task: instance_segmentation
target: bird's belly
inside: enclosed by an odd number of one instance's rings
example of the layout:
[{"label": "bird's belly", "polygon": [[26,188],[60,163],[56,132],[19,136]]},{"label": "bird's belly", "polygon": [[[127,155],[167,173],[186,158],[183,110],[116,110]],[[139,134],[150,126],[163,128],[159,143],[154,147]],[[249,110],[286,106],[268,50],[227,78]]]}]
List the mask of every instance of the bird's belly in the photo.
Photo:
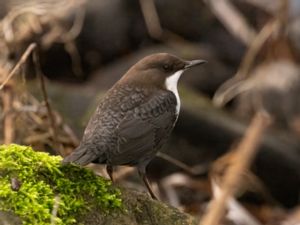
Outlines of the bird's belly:
[{"label": "bird's belly", "polygon": [[157,152],[157,150],[152,150],[145,153],[136,152],[134,153],[123,153],[115,155],[110,155],[108,158],[108,163],[112,165],[120,165],[135,166],[143,162],[148,162],[152,160],[155,156]]}]

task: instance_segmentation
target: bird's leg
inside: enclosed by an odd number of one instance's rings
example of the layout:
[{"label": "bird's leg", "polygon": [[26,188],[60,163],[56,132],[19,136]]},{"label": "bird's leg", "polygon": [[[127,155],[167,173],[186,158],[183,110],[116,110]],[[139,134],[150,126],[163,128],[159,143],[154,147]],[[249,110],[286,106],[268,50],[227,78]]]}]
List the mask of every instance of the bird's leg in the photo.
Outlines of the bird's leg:
[{"label": "bird's leg", "polygon": [[113,175],[113,166],[109,165],[106,165],[106,169],[107,173],[109,176],[111,181],[114,182]]},{"label": "bird's leg", "polygon": [[158,199],[155,195],[151,188],[151,186],[146,176],[146,174],[145,167],[140,167],[139,166],[138,171],[140,177],[143,181],[145,185],[148,190],[148,191],[153,199],[158,200]]}]

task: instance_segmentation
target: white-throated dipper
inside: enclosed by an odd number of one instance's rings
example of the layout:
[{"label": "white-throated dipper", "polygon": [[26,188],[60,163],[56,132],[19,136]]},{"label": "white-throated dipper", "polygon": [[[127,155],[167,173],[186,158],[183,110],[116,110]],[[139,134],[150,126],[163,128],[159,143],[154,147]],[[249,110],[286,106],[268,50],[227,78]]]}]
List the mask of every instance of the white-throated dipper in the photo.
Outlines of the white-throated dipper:
[{"label": "white-throated dipper", "polygon": [[63,160],[63,163],[73,163],[84,166],[92,162],[102,164],[107,164],[106,169],[112,181],[113,179],[113,166],[122,165],[136,166],[140,175],[152,197],[156,198],[151,188],[146,176],[146,167],[169,137],[178,117],[180,106],[180,101],[177,88],[177,83],[182,73],[186,70],[194,66],[202,64],[207,61],[199,60],[185,61],[167,53],[158,53],[145,57],[129,69],[127,73],[108,91],[98,106],[94,114],[91,118],[86,128],[80,144],[72,153]]}]

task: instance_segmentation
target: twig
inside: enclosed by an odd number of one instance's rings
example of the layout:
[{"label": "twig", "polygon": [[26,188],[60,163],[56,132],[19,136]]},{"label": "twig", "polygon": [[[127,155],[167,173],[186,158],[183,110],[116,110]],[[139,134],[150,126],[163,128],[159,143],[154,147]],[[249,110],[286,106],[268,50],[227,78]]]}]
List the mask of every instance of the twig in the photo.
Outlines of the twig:
[{"label": "twig", "polygon": [[278,20],[273,20],[265,25],[259,33],[255,38],[246,53],[244,57],[238,72],[237,71],[236,77],[242,78],[246,78],[254,61],[255,58],[260,50],[271,35],[277,31],[278,31],[280,25]]},{"label": "twig", "polygon": [[199,52],[203,50],[204,49],[199,48],[199,46],[186,40],[186,39],[179,35],[171,31],[162,28],[158,14],[155,6],[155,2],[152,0],[139,0],[141,8],[146,25],[146,27],[150,36],[151,37],[159,41],[163,42],[168,46],[172,48],[175,48],[178,52],[182,52],[182,54],[186,54],[189,53],[192,55],[199,55]]},{"label": "twig", "polygon": [[57,223],[56,220],[59,206],[60,202],[60,198],[57,194],[57,196],[55,196],[54,201],[54,203],[51,215],[51,225],[55,225]]},{"label": "twig", "polygon": [[165,160],[172,164],[173,164],[178,167],[182,169],[186,172],[192,175],[199,175],[204,173],[207,172],[208,168],[206,167],[198,168],[200,167],[193,168],[195,167],[191,167],[181,161],[178,160],[169,155],[162,152],[158,152],[156,155],[156,156]]},{"label": "twig", "polygon": [[[247,209],[242,206],[235,198],[231,197],[229,197],[227,203],[227,219],[232,221],[234,225],[235,224],[239,224],[256,225],[261,225],[261,223],[252,215],[247,211]],[[221,195],[222,191],[218,185],[213,181],[215,180],[211,180],[212,186],[213,194],[215,198],[219,197]]]},{"label": "twig", "polygon": [[51,132],[45,132],[47,133],[35,134],[31,135],[26,137],[23,141],[25,141],[23,142],[29,144],[36,143],[43,143],[48,139],[53,136]]},{"label": "twig", "polygon": [[246,20],[242,14],[229,2],[231,1],[225,0],[206,0],[206,1],[216,16],[232,34],[248,46],[249,45],[251,44],[256,35],[255,31]]},{"label": "twig", "polygon": [[238,71],[233,78],[224,83],[216,92],[213,98],[213,101],[216,106],[223,106],[234,97],[242,91],[239,88],[240,82],[247,78],[254,61],[258,53],[261,49],[270,36],[278,30],[280,26],[279,20],[273,20],[265,25],[259,33],[255,38],[252,43],[249,47],[242,61]]},{"label": "twig", "polygon": [[4,90],[2,97],[3,103],[3,112],[4,116],[3,121],[3,126],[4,140],[4,144],[10,144],[13,142],[15,134],[14,125],[14,114],[11,112],[12,110],[13,93],[11,89],[11,87],[5,87]]},{"label": "twig", "polygon": [[79,140],[75,133],[74,132],[67,124],[63,124],[63,128],[64,132],[68,135],[70,140],[71,140],[73,145],[76,146],[80,145],[79,144]]},{"label": "twig", "polygon": [[83,75],[83,73],[81,61],[80,55],[76,46],[76,45],[73,40],[69,40],[71,41],[66,42],[64,46],[64,47],[66,51],[70,55],[72,63],[72,69],[74,73],[74,74],[78,76]]},{"label": "twig", "polygon": [[284,29],[286,29],[288,20],[288,16],[289,2],[288,0],[282,0],[275,19],[272,20],[266,24],[255,38],[249,47],[243,59],[238,71],[234,76],[234,77],[226,82],[216,91],[213,101],[216,106],[223,106],[229,101],[237,95],[244,91],[242,86],[240,85],[248,76],[257,55],[266,42],[272,35],[276,34],[281,35],[285,35]]},{"label": "twig", "polygon": [[153,38],[157,39],[161,39],[163,34],[163,30],[161,26],[158,14],[156,9],[155,4],[153,0],[139,0],[139,1],[144,18],[149,35]]},{"label": "twig", "polygon": [[[73,24],[71,28],[63,37],[69,40],[73,40],[77,38],[81,31],[83,27],[84,23],[85,15],[86,11],[84,7],[81,7],[77,9],[77,13],[75,14],[75,18]],[[66,40],[65,42],[67,42]]]},{"label": "twig", "polygon": [[[204,173],[207,172],[207,167],[191,167],[180,161],[174,158],[167,154],[160,152],[159,152],[155,155],[158,157],[163,159],[176,166],[177,166],[182,169],[186,172],[192,175],[199,175]],[[115,180],[123,179],[126,175],[127,176],[133,172],[134,172],[134,168],[130,167],[122,167],[122,169],[116,170],[114,174]]]},{"label": "twig", "polygon": [[74,73],[74,74],[78,76],[83,74],[82,68],[80,55],[74,41],[77,38],[81,31],[83,27],[85,16],[86,11],[84,7],[80,7],[82,8],[78,8],[77,12],[75,15],[74,23],[73,24],[69,31],[61,36],[61,41],[66,44],[64,44],[65,49],[69,54],[71,56],[72,64],[72,69]]},{"label": "twig", "polygon": [[289,16],[289,0],[281,0],[280,2],[281,4],[279,8],[278,9],[277,17],[281,23],[280,27],[281,29],[280,35],[285,35],[285,29],[287,29]]},{"label": "twig", "polygon": [[281,0],[243,0],[246,2],[249,4],[250,4],[263,10],[269,13],[274,13],[278,7]]},{"label": "twig", "polygon": [[48,116],[50,124],[50,130],[53,137],[54,142],[56,146],[55,147],[55,151],[59,154],[61,155],[62,147],[59,143],[57,136],[56,124],[51,106],[50,105],[48,97],[45,83],[44,76],[41,70],[40,63],[37,50],[36,52],[35,50],[33,53],[33,59],[35,67],[36,74],[39,78],[42,92],[46,107],[47,108]]},{"label": "twig", "polygon": [[263,135],[270,122],[270,118],[265,114],[259,111],[253,118],[249,127],[247,130],[245,135],[241,142],[237,148],[237,158],[235,162],[226,172],[224,180],[222,187],[222,193],[217,197],[216,195],[207,212],[204,216],[202,220],[200,221],[200,225],[216,225],[220,224],[220,222],[224,215],[228,199],[235,195],[235,193],[238,189],[238,185],[241,181],[242,176],[241,175],[242,171],[248,169],[257,151]]},{"label": "twig", "polygon": [[[70,10],[75,7],[79,8],[87,1],[83,0],[78,0],[74,1],[65,0],[61,1],[56,1],[54,5],[52,1],[40,1],[37,5],[37,2],[33,3],[34,2],[24,3],[19,5],[13,8],[8,14],[2,21],[2,30],[4,37],[7,42],[13,42],[15,38],[22,39],[29,37],[26,35],[20,37],[16,35],[13,26],[18,17],[25,15],[32,15],[36,17],[42,24],[50,24],[54,20],[65,18],[66,14],[70,14]],[[24,28],[28,30],[23,34],[28,34],[30,30],[30,27]],[[74,29],[74,35],[77,31],[77,25]],[[79,12],[78,17],[82,16]]]},{"label": "twig", "polygon": [[32,44],[31,43],[23,54],[18,62],[11,71],[3,82],[0,86],[0,90],[2,90],[5,85],[17,71],[26,61],[28,57],[33,51],[36,47],[36,45],[37,44],[33,43]]}]

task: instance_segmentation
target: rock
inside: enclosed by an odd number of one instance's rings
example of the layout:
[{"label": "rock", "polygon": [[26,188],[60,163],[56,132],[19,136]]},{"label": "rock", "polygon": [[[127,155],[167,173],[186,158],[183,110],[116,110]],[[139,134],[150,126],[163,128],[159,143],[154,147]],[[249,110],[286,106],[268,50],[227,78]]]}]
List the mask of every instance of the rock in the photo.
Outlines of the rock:
[{"label": "rock", "polygon": [[[124,188],[119,188],[111,184],[111,182],[95,175],[92,171],[72,165],[61,165],[61,157],[57,156],[51,156],[46,153],[35,151],[29,147],[25,146],[14,145],[0,146],[0,182],[1,186],[0,197],[0,224],[19,225],[20,221],[25,224],[53,224],[62,225],[78,224],[101,225],[114,225],[118,224],[131,225],[138,225],[149,224],[158,225],[162,224],[167,225],[189,225],[196,224],[195,219],[188,215],[183,213],[176,209],[168,206],[161,202],[151,199],[148,195]],[[12,179],[18,179],[19,185],[18,189],[12,189]]]},{"label": "rock", "polygon": [[88,214],[84,216],[82,221],[84,224],[97,225],[117,225],[121,224],[128,225],[162,225],[160,224],[169,225],[197,225],[196,220],[190,216],[181,212],[174,208],[166,205],[161,202],[153,200],[146,194],[139,193],[139,192],[127,189],[122,188],[123,202],[125,209],[124,208],[125,214],[118,213],[114,213],[110,215],[105,214],[95,210]]}]

